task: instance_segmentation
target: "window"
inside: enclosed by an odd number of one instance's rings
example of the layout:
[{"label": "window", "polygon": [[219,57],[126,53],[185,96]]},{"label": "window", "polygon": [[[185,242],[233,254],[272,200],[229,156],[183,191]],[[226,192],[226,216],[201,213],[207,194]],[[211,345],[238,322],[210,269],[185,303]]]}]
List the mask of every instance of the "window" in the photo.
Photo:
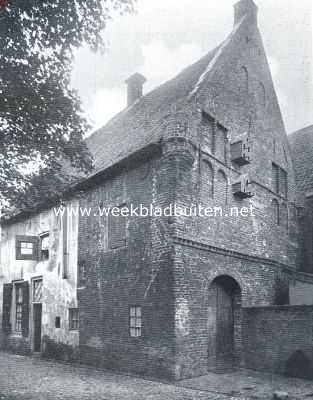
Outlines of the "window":
[{"label": "window", "polygon": [[279,191],[279,167],[274,163],[272,163],[272,190],[276,193],[280,192]]},{"label": "window", "polygon": [[27,337],[29,333],[29,283],[26,281],[19,282],[15,282],[6,284],[3,285],[3,304],[2,327],[5,334],[9,334],[13,331],[14,333],[21,334],[25,337]]},{"label": "window", "polygon": [[38,237],[34,236],[17,236],[16,239],[16,259],[19,260],[36,260],[37,258],[38,241]]},{"label": "window", "polygon": [[40,236],[40,259],[43,260],[48,260],[49,258],[49,243],[50,245],[49,238],[49,233],[45,233]]},{"label": "window", "polygon": [[72,330],[78,330],[79,328],[79,313],[78,308],[70,308],[69,311],[69,329]]},{"label": "window", "polygon": [[35,279],[34,281],[33,279],[33,284],[32,299],[33,303],[41,303],[42,301],[42,293],[43,283],[42,279]]},{"label": "window", "polygon": [[23,288],[21,284],[16,284],[15,287],[15,332],[17,333],[21,333],[22,331],[22,322],[23,302]]},{"label": "window", "polygon": [[34,251],[34,243],[30,242],[20,242],[20,251],[21,255],[32,255]]},{"label": "window", "polygon": [[58,317],[55,317],[55,328],[60,328],[61,326],[61,320],[60,316],[56,316]]},{"label": "window", "polygon": [[140,337],[142,334],[142,311],[141,306],[130,306],[129,311],[129,322],[130,336],[133,337]]},{"label": "window", "polygon": [[272,164],[272,190],[276,193],[281,195],[285,197],[287,197],[288,191],[288,175],[286,171],[278,166],[277,164],[273,163]]},{"label": "window", "polygon": [[[127,218],[119,213],[116,213],[116,215],[111,214],[110,212],[108,219],[108,231],[109,247],[110,249],[114,249],[122,247],[126,245],[126,226]],[[118,208],[123,208],[123,206],[119,206]]]},{"label": "window", "polygon": [[285,170],[281,169],[280,170],[280,181],[279,179],[280,187],[280,193],[285,197],[287,197],[288,187],[288,183],[287,172]]}]

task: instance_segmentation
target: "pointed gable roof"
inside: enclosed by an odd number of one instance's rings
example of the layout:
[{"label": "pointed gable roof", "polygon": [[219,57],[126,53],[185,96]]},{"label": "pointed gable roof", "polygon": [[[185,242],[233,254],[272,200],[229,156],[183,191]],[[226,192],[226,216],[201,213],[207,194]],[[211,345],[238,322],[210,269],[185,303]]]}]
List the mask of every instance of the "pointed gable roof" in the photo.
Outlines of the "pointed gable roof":
[{"label": "pointed gable roof", "polygon": [[208,82],[218,64],[221,57],[237,33],[245,18],[244,16],[240,22],[235,25],[231,33],[223,43],[211,51],[195,63],[185,69],[174,78],[168,81],[139,99],[135,103],[118,114],[103,127],[86,139],[87,145],[94,157],[95,161],[95,169],[92,175],[96,174],[105,169],[113,165],[133,153],[150,144],[159,142],[162,137],[162,132],[159,128],[164,117],[170,113],[173,108],[178,111],[180,109],[195,96],[204,84]]}]

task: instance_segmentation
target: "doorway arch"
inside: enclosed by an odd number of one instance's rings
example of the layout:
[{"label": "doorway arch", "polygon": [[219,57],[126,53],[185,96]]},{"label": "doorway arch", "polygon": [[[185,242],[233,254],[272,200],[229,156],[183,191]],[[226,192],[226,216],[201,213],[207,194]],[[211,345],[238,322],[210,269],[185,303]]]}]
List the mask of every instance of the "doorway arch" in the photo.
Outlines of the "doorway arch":
[{"label": "doorway arch", "polygon": [[208,312],[208,368],[211,370],[224,370],[232,368],[238,365],[240,358],[241,336],[241,288],[237,281],[232,277],[228,275],[218,275],[211,283],[209,287]]}]

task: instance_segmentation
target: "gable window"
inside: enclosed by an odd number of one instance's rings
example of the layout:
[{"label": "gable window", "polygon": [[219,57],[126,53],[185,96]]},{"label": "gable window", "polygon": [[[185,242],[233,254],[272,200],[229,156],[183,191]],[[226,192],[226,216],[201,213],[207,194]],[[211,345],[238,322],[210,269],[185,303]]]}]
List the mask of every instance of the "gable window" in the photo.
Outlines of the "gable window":
[{"label": "gable window", "polygon": [[72,330],[78,330],[79,328],[79,313],[78,308],[70,308],[69,311],[69,329]]},{"label": "gable window", "polygon": [[40,236],[40,259],[43,260],[48,260],[49,258],[49,243],[50,245],[49,238],[49,233],[45,233]]},{"label": "gable window", "polygon": [[38,248],[38,238],[35,236],[17,236],[16,239],[16,259],[19,260],[37,260]]},{"label": "gable window", "polygon": [[129,332],[131,337],[140,337],[142,334],[142,310],[141,306],[130,306],[129,311]]},{"label": "gable window", "polygon": [[278,166],[277,164],[273,163],[272,164],[272,190],[276,193],[281,195],[285,197],[287,197],[288,191],[288,175],[286,171]]},{"label": "gable window", "polygon": [[[126,245],[126,224],[127,220],[126,217],[121,214],[121,212],[117,212],[118,213],[110,213],[108,219],[108,237],[109,247],[110,249],[114,249],[122,247]],[[124,207],[122,206],[118,206],[120,207],[115,207],[120,209],[119,211]]]}]

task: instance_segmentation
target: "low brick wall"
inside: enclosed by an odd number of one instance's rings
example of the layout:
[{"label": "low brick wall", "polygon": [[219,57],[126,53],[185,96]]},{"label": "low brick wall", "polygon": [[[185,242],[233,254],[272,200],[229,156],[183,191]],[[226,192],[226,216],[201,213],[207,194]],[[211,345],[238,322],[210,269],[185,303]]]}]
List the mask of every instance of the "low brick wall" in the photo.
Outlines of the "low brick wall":
[{"label": "low brick wall", "polygon": [[242,309],[243,360],[244,366],[248,368],[283,374],[287,375],[312,379],[313,375],[313,306],[265,306],[263,307],[247,307]]}]

